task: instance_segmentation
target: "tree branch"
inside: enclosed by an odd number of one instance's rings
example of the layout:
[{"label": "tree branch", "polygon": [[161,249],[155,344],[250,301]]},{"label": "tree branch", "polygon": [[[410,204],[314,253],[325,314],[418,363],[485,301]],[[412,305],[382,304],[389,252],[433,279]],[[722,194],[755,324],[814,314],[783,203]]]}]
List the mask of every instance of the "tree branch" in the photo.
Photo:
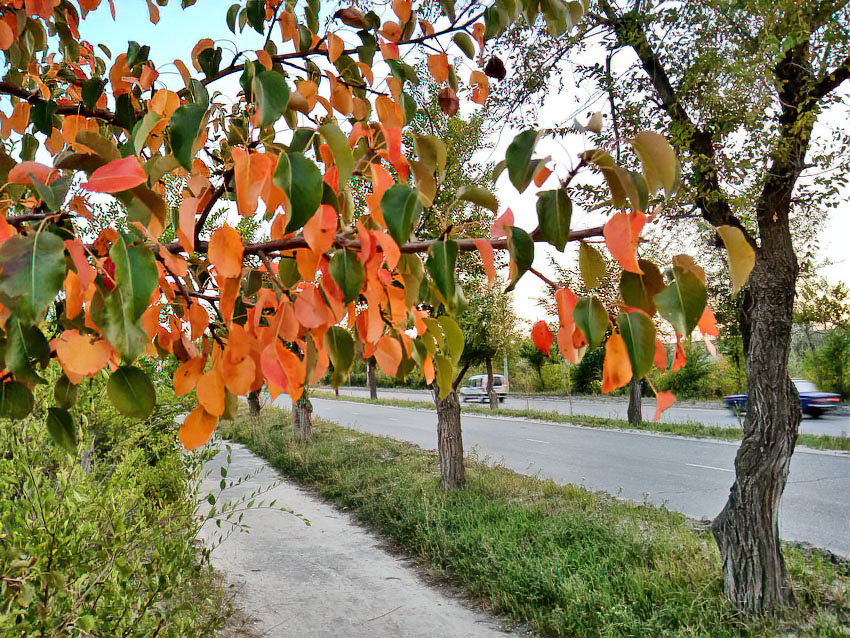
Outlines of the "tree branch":
[{"label": "tree branch", "polygon": [[[114,113],[106,109],[90,109],[81,104],[74,105],[60,105],[55,112],[58,115],[79,115],[103,120],[111,124],[114,123],[115,117]],[[33,105],[44,101],[38,91],[30,91],[6,81],[0,81],[0,94],[8,95],[17,97]]]},{"label": "tree branch", "polygon": [[848,56],[841,64],[831,71],[824,74],[814,86],[809,95],[816,100],[822,99],[838,87],[841,83],[850,78],[850,56]]}]

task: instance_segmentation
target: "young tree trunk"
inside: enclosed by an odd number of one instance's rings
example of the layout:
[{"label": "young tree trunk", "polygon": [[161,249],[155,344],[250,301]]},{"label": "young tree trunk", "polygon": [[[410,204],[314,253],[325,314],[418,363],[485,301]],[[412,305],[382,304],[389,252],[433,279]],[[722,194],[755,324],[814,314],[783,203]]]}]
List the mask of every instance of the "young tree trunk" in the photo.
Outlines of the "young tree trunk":
[{"label": "young tree trunk", "polygon": [[629,424],[633,426],[640,426],[642,422],[642,406],[641,402],[642,396],[642,389],[643,385],[642,380],[633,378],[630,383],[629,388],[629,402],[627,414]]},{"label": "young tree trunk", "polygon": [[445,399],[439,399],[439,391],[435,383],[435,395],[437,416],[438,444],[438,453],[441,479],[440,484],[443,489],[456,489],[463,486],[465,478],[461,425],[461,408],[456,389],[452,389]]},{"label": "young tree trunk", "polygon": [[247,402],[249,407],[249,412],[250,416],[255,417],[259,416],[261,410],[260,399],[260,393],[258,389],[249,393],[247,398]]},{"label": "young tree trunk", "polygon": [[376,363],[374,357],[370,357],[367,361],[367,378],[370,395],[370,400],[377,400],[377,384],[375,368]]},{"label": "young tree trunk", "polygon": [[313,408],[309,398],[308,391],[306,387],[299,399],[292,403],[292,417],[293,429],[299,436],[302,442],[308,442],[312,437],[313,431],[312,414]]},{"label": "young tree trunk", "polygon": [[545,391],[545,384],[544,379],[542,373],[542,366],[538,366],[536,369],[538,374],[541,385],[541,391]]},{"label": "young tree trunk", "polygon": [[492,360],[489,358],[485,359],[488,384],[489,401],[491,410],[497,410],[499,402],[498,395],[495,388],[493,374]]},{"label": "young tree trunk", "polygon": [[736,478],[725,506],[712,524],[712,531],[720,550],[725,596],[747,615],[773,614],[794,600],[786,581],[786,573],[778,533],[778,520],[780,501],[786,482],[801,417],[799,397],[789,378],[787,367],[792,321],[792,311],[798,268],[787,227],[783,238],[780,223],[768,233],[762,228],[762,245],[749,281],[744,329],[748,388],[748,406],[742,442],[735,460]]}]

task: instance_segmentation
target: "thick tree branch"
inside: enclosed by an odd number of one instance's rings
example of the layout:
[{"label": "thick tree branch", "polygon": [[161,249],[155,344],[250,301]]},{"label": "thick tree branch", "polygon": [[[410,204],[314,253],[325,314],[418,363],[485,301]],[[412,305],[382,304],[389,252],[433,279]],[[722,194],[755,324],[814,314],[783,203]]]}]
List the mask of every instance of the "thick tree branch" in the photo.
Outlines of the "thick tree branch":
[{"label": "thick tree branch", "polygon": [[[114,113],[106,109],[90,109],[81,104],[74,105],[60,105],[55,112],[58,115],[79,115],[103,120],[111,124],[114,123],[115,117]],[[36,91],[31,91],[6,81],[0,81],[0,94],[3,94],[17,97],[33,105],[44,101],[40,94]]]},{"label": "thick tree branch", "polygon": [[608,0],[603,0],[600,4],[605,14],[607,24],[613,29],[620,45],[632,48],[649,78],[651,84],[663,107],[673,121],[692,133],[685,140],[685,149],[693,155],[693,168],[696,178],[696,194],[695,202],[703,217],[714,226],[729,225],[739,228],[752,246],[756,247],[756,242],[732,210],[727,197],[721,188],[715,150],[711,133],[697,127],[679,100],[668,74],[649,42],[644,27],[637,20],[618,15],[615,9]]},{"label": "thick tree branch", "polygon": [[843,82],[850,78],[850,54],[843,62],[831,71],[824,74],[818,82],[814,86],[809,95],[816,100],[823,99],[839,86]]}]

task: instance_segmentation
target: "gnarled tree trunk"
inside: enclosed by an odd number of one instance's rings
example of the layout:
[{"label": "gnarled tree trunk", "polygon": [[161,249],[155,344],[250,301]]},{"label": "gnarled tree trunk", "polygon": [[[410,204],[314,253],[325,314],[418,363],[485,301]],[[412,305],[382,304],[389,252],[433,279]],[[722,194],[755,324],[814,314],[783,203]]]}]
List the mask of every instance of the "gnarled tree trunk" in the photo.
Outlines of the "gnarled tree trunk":
[{"label": "gnarled tree trunk", "polygon": [[259,416],[261,410],[260,399],[260,394],[259,390],[249,392],[247,399],[248,406],[250,416],[255,417]]},{"label": "gnarled tree trunk", "polygon": [[367,380],[371,400],[377,400],[377,386],[375,366],[376,364],[374,357],[370,357],[367,361]]},{"label": "gnarled tree trunk", "polygon": [[494,382],[492,360],[488,357],[485,361],[486,365],[487,378],[490,409],[494,411],[498,409],[499,399],[495,387]]},{"label": "gnarled tree trunk", "polygon": [[463,486],[465,479],[465,471],[463,459],[463,450],[461,426],[461,407],[455,387],[444,399],[439,399],[439,391],[435,383],[435,396],[437,416],[438,444],[438,454],[440,467],[441,487],[445,489],[455,489]]},{"label": "gnarled tree trunk", "polygon": [[293,429],[299,436],[302,442],[308,442],[312,437],[313,432],[312,413],[313,409],[309,397],[306,386],[299,400],[292,403],[292,417]]},{"label": "gnarled tree trunk", "polygon": [[642,396],[642,380],[633,378],[630,383],[629,388],[629,403],[627,411],[628,423],[633,426],[640,426],[642,422],[642,406],[641,402]]},{"label": "gnarled tree trunk", "polygon": [[720,549],[725,595],[740,609],[749,615],[772,613],[794,600],[786,581],[786,573],[779,540],[778,521],[780,501],[786,482],[801,416],[798,394],[788,375],[787,365],[789,353],[795,285],[798,268],[787,227],[774,223],[763,225],[761,231],[762,242],[749,282],[744,340],[747,357],[748,403],[743,439],[735,460],[736,478],[725,506],[712,524],[712,531]]}]

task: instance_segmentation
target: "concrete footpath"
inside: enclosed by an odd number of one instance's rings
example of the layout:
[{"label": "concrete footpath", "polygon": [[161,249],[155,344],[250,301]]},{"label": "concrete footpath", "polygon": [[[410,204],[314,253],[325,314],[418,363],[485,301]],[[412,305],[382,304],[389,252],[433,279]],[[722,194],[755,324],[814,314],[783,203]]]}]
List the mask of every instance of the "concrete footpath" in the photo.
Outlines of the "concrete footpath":
[{"label": "concrete footpath", "polygon": [[[243,522],[251,527],[248,533],[236,531],[212,552],[212,564],[223,573],[250,631],[239,635],[279,638],[299,637],[396,638],[406,637],[491,638],[526,635],[506,632],[498,619],[474,609],[436,587],[426,584],[410,562],[385,550],[381,538],[362,528],[352,517],[292,484],[282,482],[260,497],[267,502],[271,499],[310,520],[310,526],[294,515],[268,509],[246,511]],[[232,501],[276,482],[280,477],[259,458],[243,447],[233,443],[227,481],[257,473],[239,485],[227,489],[221,497]],[[200,495],[218,494],[221,466],[227,461],[224,451],[207,465]],[[209,521],[200,534],[209,543],[220,531]]]}]

